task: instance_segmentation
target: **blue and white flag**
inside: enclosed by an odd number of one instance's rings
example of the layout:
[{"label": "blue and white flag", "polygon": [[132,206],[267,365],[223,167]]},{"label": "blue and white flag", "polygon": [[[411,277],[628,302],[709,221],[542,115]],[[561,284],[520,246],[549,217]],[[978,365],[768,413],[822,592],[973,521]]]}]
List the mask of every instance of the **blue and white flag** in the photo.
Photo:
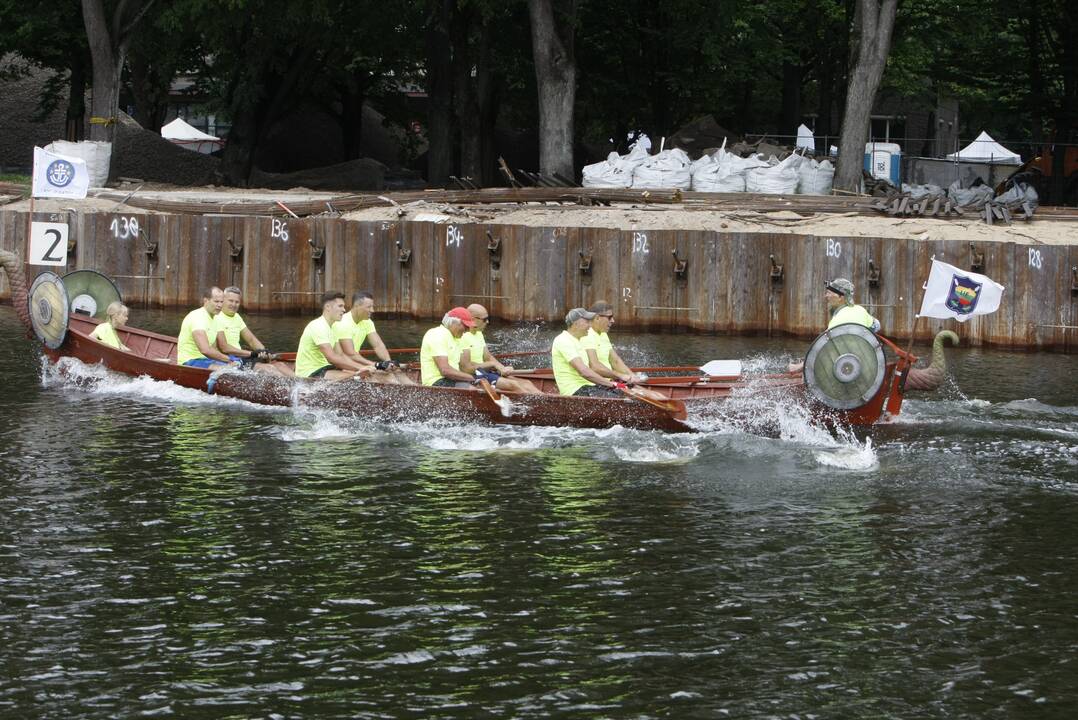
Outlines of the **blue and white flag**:
[{"label": "blue and white flag", "polygon": [[953,319],[964,322],[971,317],[995,312],[998,308],[1005,288],[984,275],[961,270],[949,264],[933,259],[931,272],[927,282],[919,316],[946,319]]},{"label": "blue and white flag", "polygon": [[32,188],[32,197],[49,198],[55,197],[73,199],[81,199],[86,197],[89,184],[89,174],[86,163],[83,159],[53,153],[35,146]]}]

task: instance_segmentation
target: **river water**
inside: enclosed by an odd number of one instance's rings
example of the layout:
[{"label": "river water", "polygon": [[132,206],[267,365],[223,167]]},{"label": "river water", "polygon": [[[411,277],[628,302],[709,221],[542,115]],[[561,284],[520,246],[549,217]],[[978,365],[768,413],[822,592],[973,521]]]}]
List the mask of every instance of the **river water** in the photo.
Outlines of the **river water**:
[{"label": "river water", "polygon": [[[951,351],[951,378],[941,392],[907,401],[900,421],[865,434],[834,436],[811,426],[792,408],[778,409],[779,435],[759,436],[720,422],[700,434],[676,436],[626,430],[518,429],[419,423],[389,426],[301,410],[271,410],[148,381],[105,375],[90,386],[46,372],[8,306],[0,309],[0,717],[99,718],[153,716],[225,718],[734,717],[1071,718],[1078,706],[1078,394],[1074,357],[960,349]],[[752,368],[777,367],[804,348],[795,341],[622,333],[617,339],[637,365],[747,356]],[[303,318],[249,318],[271,347],[290,350]],[[539,348],[556,330],[504,328],[489,335],[506,349]],[[390,345],[414,345],[425,325],[386,321],[379,328]],[[135,310],[132,323],[174,334],[178,314]]]}]

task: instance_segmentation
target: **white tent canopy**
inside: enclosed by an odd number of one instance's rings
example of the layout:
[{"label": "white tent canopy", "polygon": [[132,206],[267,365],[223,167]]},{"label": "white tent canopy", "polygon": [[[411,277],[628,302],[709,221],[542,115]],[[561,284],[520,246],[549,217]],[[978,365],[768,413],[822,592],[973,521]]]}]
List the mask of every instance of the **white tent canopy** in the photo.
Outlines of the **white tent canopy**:
[{"label": "white tent canopy", "polygon": [[973,162],[1020,165],[1022,161],[1020,155],[1011,151],[998,143],[986,132],[982,131],[978,137],[968,145],[957,153],[952,153],[945,156],[949,160],[954,160],[966,162]]},{"label": "white tent canopy", "polygon": [[162,136],[177,145],[206,154],[213,152],[221,147],[223,143],[220,138],[203,132],[187,123],[181,117],[176,119],[162,127],[160,132]]}]

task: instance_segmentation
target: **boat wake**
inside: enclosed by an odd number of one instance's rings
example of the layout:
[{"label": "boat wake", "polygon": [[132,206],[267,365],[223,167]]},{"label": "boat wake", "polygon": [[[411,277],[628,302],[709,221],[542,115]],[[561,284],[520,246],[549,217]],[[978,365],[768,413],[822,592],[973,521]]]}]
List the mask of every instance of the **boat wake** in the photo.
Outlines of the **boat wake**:
[{"label": "boat wake", "polygon": [[[753,395],[750,391],[728,403],[719,404],[689,418],[697,434],[671,435],[616,426],[605,430],[541,426],[468,425],[465,433],[459,420],[449,419],[389,423],[344,415],[334,411],[299,407],[271,407],[214,395],[145,377],[134,378],[71,358],[63,358],[55,364],[42,361],[41,380],[44,387],[165,404],[197,405],[274,414],[281,419],[269,433],[286,443],[363,439],[383,444],[420,446],[434,452],[515,453],[583,446],[599,460],[639,464],[678,465],[704,456],[728,454],[740,447],[755,446],[760,439],[773,444],[767,454],[784,455],[809,452],[818,466],[868,472],[879,465],[873,444],[844,431],[834,433],[814,421],[803,407],[792,401]],[[740,435],[748,442],[736,442]]]}]

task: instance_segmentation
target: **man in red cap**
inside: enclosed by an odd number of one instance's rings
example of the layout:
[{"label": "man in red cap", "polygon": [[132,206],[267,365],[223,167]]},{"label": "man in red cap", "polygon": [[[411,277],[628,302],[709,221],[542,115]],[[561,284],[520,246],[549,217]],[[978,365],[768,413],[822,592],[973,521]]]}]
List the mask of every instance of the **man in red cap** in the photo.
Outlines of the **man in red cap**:
[{"label": "man in red cap", "polygon": [[463,307],[456,307],[445,314],[440,325],[427,331],[422,339],[420,355],[422,385],[438,387],[471,387],[473,377],[460,369],[460,358],[463,348],[460,339],[468,328],[474,327],[475,323],[467,309]]}]

